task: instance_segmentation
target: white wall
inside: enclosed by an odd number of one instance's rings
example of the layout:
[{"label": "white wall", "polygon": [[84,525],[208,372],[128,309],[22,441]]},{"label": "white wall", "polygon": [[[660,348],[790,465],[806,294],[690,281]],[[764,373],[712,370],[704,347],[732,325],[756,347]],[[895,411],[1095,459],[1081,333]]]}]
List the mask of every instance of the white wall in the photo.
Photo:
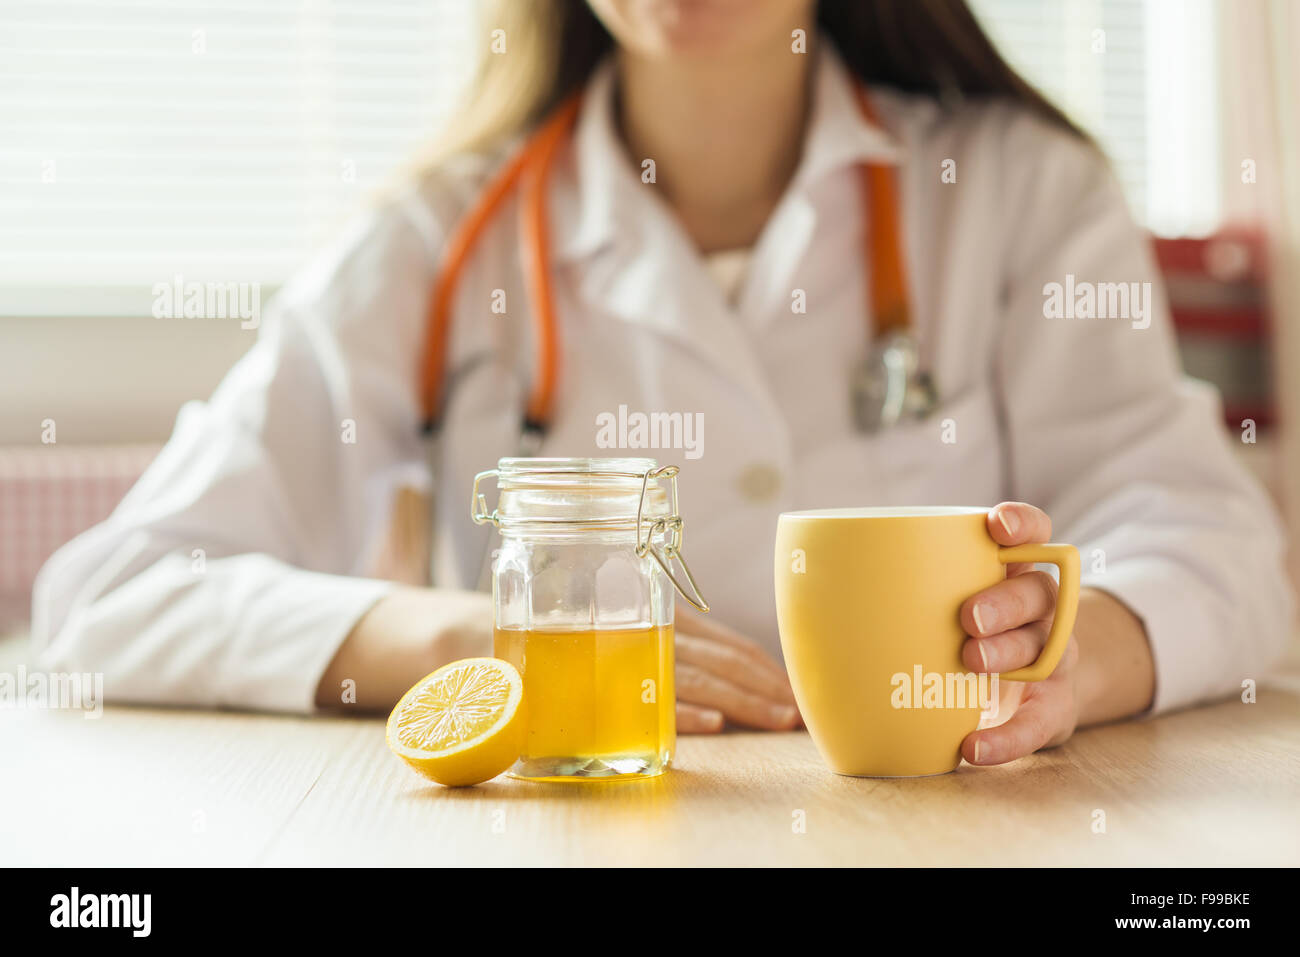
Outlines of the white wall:
[{"label": "white wall", "polygon": [[177,410],[187,399],[206,398],[232,363],[255,341],[256,331],[241,329],[237,320],[213,320],[98,318],[0,318],[0,445],[40,444],[43,419],[54,419],[59,443],[111,443],[163,441],[170,434]]}]

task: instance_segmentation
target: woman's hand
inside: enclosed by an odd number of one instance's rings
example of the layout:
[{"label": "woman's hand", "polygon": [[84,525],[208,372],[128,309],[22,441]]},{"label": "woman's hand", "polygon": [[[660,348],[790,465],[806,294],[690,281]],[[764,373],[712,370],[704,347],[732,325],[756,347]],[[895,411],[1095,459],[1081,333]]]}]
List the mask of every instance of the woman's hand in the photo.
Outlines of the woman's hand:
[{"label": "woman's hand", "polygon": [[375,604],[358,622],[337,651],[319,681],[315,696],[317,708],[384,712],[392,709],[400,698],[415,682],[443,665],[460,658],[492,655],[492,596],[476,592],[399,586]]},{"label": "woman's hand", "polygon": [[676,616],[676,715],[678,731],[684,733],[708,733],[721,731],[728,723],[768,730],[789,730],[800,726],[800,718],[789,682],[783,667],[755,643],[724,626],[689,613],[679,604]]},{"label": "woman's hand", "polygon": [[[1006,672],[1033,663],[1045,643],[1056,608],[1057,582],[1031,564],[1007,565],[1007,579],[969,598],[960,609],[960,621],[969,638],[963,646],[962,657],[967,668],[980,673]],[[1079,647],[1073,634],[1053,674],[1044,681],[1027,683],[999,681],[998,715],[1005,723],[969,734],[962,744],[962,756],[973,765],[1003,764],[1042,748],[1058,745],[1069,739],[1080,719],[1076,681]],[[995,541],[1002,546],[1049,542],[1051,535],[1051,520],[1042,510],[1023,503],[1001,503],[988,516],[988,530]]]}]

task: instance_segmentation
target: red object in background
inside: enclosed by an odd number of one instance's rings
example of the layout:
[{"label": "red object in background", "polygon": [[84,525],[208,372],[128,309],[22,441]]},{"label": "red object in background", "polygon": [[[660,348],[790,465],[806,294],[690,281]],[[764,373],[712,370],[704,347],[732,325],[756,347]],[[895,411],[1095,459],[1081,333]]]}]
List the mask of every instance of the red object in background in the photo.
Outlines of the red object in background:
[{"label": "red object in background", "polygon": [[1269,321],[1267,303],[1268,258],[1265,237],[1258,229],[1225,229],[1208,238],[1153,239],[1155,255],[1164,277],[1184,368],[1188,374],[1215,384],[1223,395],[1225,423],[1239,431],[1245,418],[1254,420],[1259,427],[1266,427],[1275,419],[1271,379]]}]

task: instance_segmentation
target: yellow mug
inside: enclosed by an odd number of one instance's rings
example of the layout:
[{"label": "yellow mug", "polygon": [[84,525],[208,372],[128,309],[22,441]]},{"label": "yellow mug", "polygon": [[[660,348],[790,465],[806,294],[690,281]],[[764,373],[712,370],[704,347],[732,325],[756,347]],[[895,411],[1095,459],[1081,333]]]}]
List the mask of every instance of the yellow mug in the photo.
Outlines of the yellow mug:
[{"label": "yellow mug", "polygon": [[779,517],[775,553],[775,589],[781,644],[797,701],[814,743],[832,771],[852,776],[915,776],[945,773],[959,766],[961,741],[977,727],[983,707],[996,704],[996,681],[968,672],[960,657],[965,636],[958,612],[967,598],[1005,578],[1006,563],[1039,562],[1057,565],[1060,575],[1055,616],[1043,651],[1032,665],[999,675],[1000,680],[1038,681],[1052,674],[1073,632],[1079,589],[1079,558],[1075,547],[1059,543],[1001,547],[988,535],[986,507],[901,507],[816,510],[784,513]]}]

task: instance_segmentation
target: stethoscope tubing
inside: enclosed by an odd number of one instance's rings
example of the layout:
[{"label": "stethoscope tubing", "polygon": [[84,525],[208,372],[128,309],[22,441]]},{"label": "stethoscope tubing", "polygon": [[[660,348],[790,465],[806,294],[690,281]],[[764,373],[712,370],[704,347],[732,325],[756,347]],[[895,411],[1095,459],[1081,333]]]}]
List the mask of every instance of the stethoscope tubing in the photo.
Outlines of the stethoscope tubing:
[{"label": "stethoscope tubing", "polygon": [[558,376],[558,327],[550,269],[550,243],[546,193],[553,156],[574,122],[581,104],[581,94],[570,97],[524,144],[488,184],[481,197],[451,232],[437,273],[428,312],[426,340],[420,370],[421,422],[426,433],[437,431],[446,398],[446,376],[454,299],[458,283],[474,244],[517,185],[520,189],[520,239],[535,335],[536,368],[525,412],[525,427],[540,432],[549,424]]}]

